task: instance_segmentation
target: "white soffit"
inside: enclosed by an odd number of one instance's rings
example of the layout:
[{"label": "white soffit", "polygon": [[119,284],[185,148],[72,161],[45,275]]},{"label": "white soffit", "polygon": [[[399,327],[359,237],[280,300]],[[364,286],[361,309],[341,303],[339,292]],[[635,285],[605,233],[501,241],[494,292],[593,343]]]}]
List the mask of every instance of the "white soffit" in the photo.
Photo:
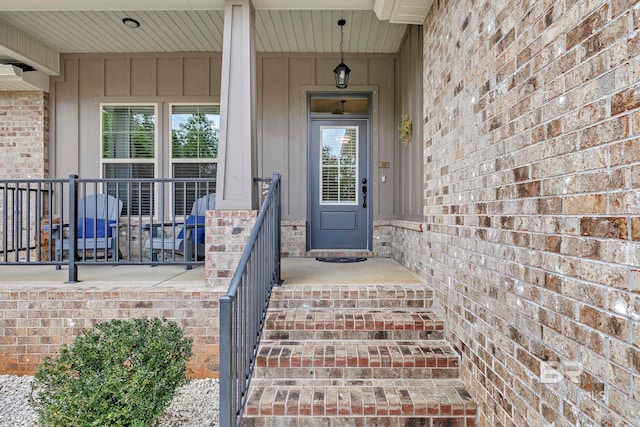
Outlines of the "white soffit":
[{"label": "white soffit", "polygon": [[1,19],[1,12],[0,15],[0,54],[11,57],[40,70],[45,72],[50,75],[58,75],[60,67],[59,58],[59,53],[51,48],[47,45],[27,32]]},{"label": "white soffit", "polygon": [[37,71],[24,71],[20,68],[13,65],[5,64],[0,64],[0,91],[42,91],[49,92],[49,77],[44,73]]},{"label": "white soffit", "polygon": [[374,10],[379,20],[389,20],[390,23],[401,24],[405,24],[422,25],[424,22],[428,13],[432,6],[434,0],[375,0],[374,6]]}]

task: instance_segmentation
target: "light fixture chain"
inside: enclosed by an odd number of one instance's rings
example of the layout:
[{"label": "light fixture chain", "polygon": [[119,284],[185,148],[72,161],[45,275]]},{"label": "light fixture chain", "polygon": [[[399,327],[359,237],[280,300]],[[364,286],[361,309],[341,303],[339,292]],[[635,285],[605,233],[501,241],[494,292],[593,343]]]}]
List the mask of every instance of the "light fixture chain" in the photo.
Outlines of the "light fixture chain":
[{"label": "light fixture chain", "polygon": [[344,62],[343,45],[343,39],[344,35],[343,31],[343,27],[341,24],[340,28],[341,32],[340,46],[341,58],[341,62]]}]

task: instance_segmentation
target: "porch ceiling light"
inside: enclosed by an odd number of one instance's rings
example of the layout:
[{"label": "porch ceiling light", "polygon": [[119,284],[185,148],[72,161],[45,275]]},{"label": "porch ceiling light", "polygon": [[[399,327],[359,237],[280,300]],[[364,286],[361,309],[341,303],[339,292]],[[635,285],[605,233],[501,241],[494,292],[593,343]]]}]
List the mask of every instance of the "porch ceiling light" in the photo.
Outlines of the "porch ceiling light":
[{"label": "porch ceiling light", "polygon": [[336,85],[337,88],[342,89],[347,88],[348,84],[349,74],[351,70],[344,62],[343,43],[343,36],[344,38],[343,28],[346,23],[346,19],[340,19],[337,23],[340,27],[340,45],[341,61],[334,70]]},{"label": "porch ceiling light", "polygon": [[140,26],[140,22],[135,19],[128,17],[126,17],[122,19],[123,24],[130,28],[134,28],[133,29],[141,27]]}]

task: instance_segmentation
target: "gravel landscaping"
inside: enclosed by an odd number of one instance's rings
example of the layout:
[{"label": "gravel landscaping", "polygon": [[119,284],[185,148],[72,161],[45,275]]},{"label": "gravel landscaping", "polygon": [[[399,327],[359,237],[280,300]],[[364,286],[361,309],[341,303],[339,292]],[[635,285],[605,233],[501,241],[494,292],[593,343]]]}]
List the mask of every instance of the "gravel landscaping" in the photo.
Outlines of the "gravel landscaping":
[{"label": "gravel landscaping", "polygon": [[[186,385],[179,388],[160,423],[159,427],[209,427],[218,426],[218,412],[219,392],[218,379],[203,379],[201,380],[192,380]],[[37,416],[29,404],[32,377],[26,376],[0,375],[0,427],[38,427]]]}]

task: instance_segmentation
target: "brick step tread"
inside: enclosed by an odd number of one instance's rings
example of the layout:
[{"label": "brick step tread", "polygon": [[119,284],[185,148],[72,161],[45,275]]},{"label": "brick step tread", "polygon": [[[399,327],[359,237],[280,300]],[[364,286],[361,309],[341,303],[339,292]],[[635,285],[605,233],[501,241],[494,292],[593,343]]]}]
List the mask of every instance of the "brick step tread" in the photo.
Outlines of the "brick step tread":
[{"label": "brick step tread", "polygon": [[396,284],[384,285],[377,284],[347,285],[303,285],[289,286],[285,285],[274,289],[271,296],[271,306],[292,308],[309,307],[337,308],[344,307],[380,308],[399,307],[430,308],[432,304],[433,292],[423,283],[400,285]]},{"label": "brick step tread", "polygon": [[256,367],[287,368],[295,367],[352,368],[457,368],[459,363],[458,353],[444,340],[414,341],[402,341],[380,340],[374,341],[340,340],[275,341],[263,340],[260,345],[256,362]]},{"label": "brick step tread", "polygon": [[298,340],[321,339],[326,340],[331,339],[354,340],[440,340],[444,338],[444,330],[387,330],[383,331],[351,330],[263,330],[262,339],[279,340]]},{"label": "brick step tread", "polygon": [[422,283],[406,284],[354,284],[342,285],[338,284],[322,285],[301,285],[287,286],[286,283],[282,286],[276,287],[273,290],[272,298],[281,299],[306,299],[310,298],[329,299],[364,299],[399,298],[413,299],[418,298],[433,298],[433,292],[427,285]]},{"label": "brick step tread", "polygon": [[452,379],[459,378],[460,372],[459,367],[343,367],[295,367],[287,368],[255,367],[252,374],[253,378],[268,379],[298,379],[302,378],[319,379],[335,378],[352,379],[394,379],[398,378],[417,379]]},{"label": "brick step tread", "polygon": [[399,416],[395,415],[389,416],[356,416],[352,417],[344,416],[278,416],[245,417],[241,422],[241,427],[477,427],[475,416],[449,417],[417,416]]},{"label": "brick step tread", "polygon": [[327,387],[334,386],[344,386],[348,387],[355,386],[371,387],[376,386],[407,387],[444,387],[465,388],[464,383],[459,379],[413,379],[398,378],[394,379],[319,379],[315,380],[295,379],[251,379],[251,387],[257,386],[261,387],[278,386],[323,386]]},{"label": "brick step tread", "polygon": [[427,379],[415,380],[384,380],[380,379],[362,380],[311,380],[307,379],[291,380],[271,380],[253,379],[244,413],[244,417],[275,416],[359,416],[452,417],[467,417],[476,415],[477,406],[460,380],[431,380]]},{"label": "brick step tread", "polygon": [[318,331],[337,330],[368,331],[387,331],[406,330],[429,331],[442,331],[445,323],[433,312],[426,310],[393,310],[349,309],[333,310],[311,309],[292,309],[270,308],[267,313],[265,325],[265,330],[285,330],[289,331],[298,330]]}]

